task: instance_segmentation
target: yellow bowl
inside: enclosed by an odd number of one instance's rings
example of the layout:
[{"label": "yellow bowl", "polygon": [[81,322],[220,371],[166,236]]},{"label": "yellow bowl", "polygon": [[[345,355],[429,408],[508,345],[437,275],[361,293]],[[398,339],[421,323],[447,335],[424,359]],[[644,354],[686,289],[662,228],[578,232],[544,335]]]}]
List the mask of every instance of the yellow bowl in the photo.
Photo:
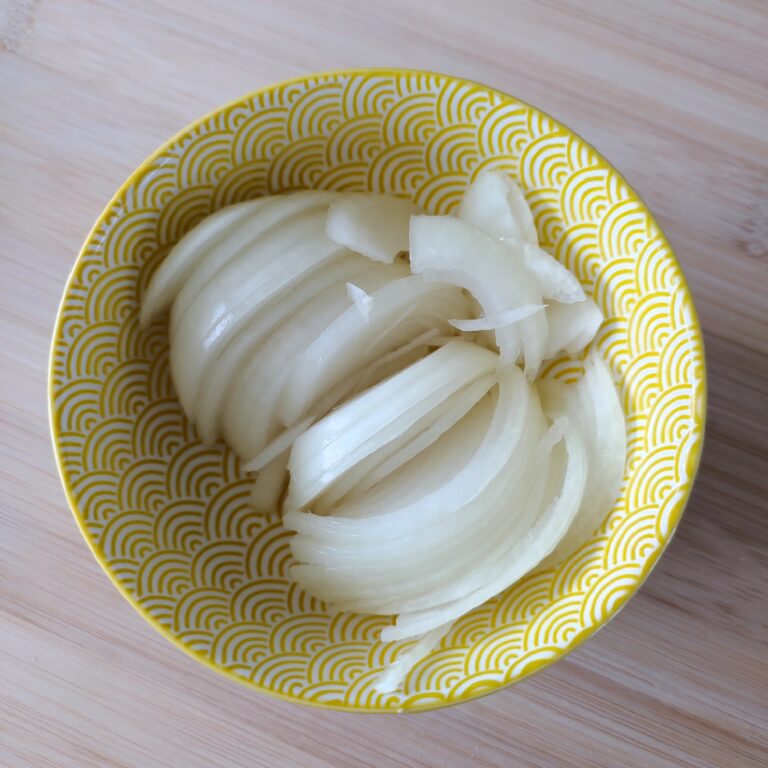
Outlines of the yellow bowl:
[{"label": "yellow bowl", "polygon": [[[64,293],[53,340],[50,368],[50,417],[59,471],[74,515],[97,560],[130,603],[161,633],[204,664],[258,690],[303,703],[356,711],[415,711],[461,702],[520,680],[566,654],[615,614],[638,588],[669,541],[691,489],[701,450],[705,404],[703,345],[693,303],[672,250],[647,209],[621,176],[582,139],[534,107],[480,85],[440,74],[393,70],[365,70],[313,75],[265,88],[206,116],[171,139],[134,172],[99,217],[79,256]],[[628,469],[620,498],[599,530],[575,555],[555,569],[537,572],[458,621],[436,651],[411,670],[402,694],[377,694],[372,683],[377,672],[403,645],[376,642],[384,618],[333,613],[286,580],[288,535],[278,522],[256,514],[247,505],[249,482],[231,452],[202,447],[183,415],[171,387],[165,320],[142,333],[137,322],[140,297],[163,254],[191,227],[216,208],[248,198],[299,188],[367,190],[410,196],[429,213],[454,211],[467,182],[483,168],[503,168],[521,183],[534,213],[541,243],[579,276],[607,318],[595,342],[619,381],[629,432]],[[548,375],[572,377],[580,363],[563,359],[549,366]]]}]

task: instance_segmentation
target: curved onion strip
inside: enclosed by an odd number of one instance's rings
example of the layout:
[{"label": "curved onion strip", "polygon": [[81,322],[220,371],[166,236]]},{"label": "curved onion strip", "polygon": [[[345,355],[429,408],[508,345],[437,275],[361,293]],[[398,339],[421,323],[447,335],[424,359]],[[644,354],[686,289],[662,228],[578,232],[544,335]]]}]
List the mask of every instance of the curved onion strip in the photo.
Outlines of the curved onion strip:
[{"label": "curved onion strip", "polygon": [[214,277],[195,299],[181,318],[171,342],[171,372],[182,407],[188,412],[196,398],[202,373],[218,356],[221,351],[245,324],[277,296],[294,286],[312,272],[326,265],[344,252],[339,246],[327,240],[322,233],[322,215],[318,214],[293,222],[292,227],[278,227],[259,239],[245,255],[231,262]]},{"label": "curved onion strip", "polygon": [[210,215],[183,236],[165,257],[153,275],[142,299],[140,314],[140,325],[145,328],[157,315],[169,309],[174,299],[199,261],[226,236],[230,230],[237,227],[241,221],[261,210],[277,204],[278,198],[267,197],[225,207]]},{"label": "curved onion strip", "polygon": [[[355,545],[361,536],[374,540],[378,537],[397,540],[407,533],[432,526],[447,515],[459,510],[476,497],[498,473],[509,459],[521,436],[528,407],[530,389],[517,367],[510,367],[502,372],[499,384],[499,396],[494,415],[481,445],[470,461],[446,483],[438,489],[408,504],[398,504],[397,489],[393,489],[390,497],[381,500],[381,504],[388,507],[386,512],[371,519],[360,520],[338,517],[323,517],[290,511],[284,515],[284,524],[288,529],[311,534],[336,546],[344,546],[348,538]],[[472,347],[467,342],[451,342]]]},{"label": "curved onion strip", "polygon": [[579,548],[599,526],[608,514],[619,493],[623,477],[626,452],[626,431],[623,412],[617,391],[610,370],[594,349],[584,361],[585,374],[575,385],[580,404],[579,413],[589,455],[589,468],[583,502],[567,533],[542,565],[547,566],[553,565],[569,556]]},{"label": "curved onion strip", "polygon": [[412,609],[433,605],[432,595],[456,581],[463,581],[466,575],[499,555],[495,553],[526,532],[534,520],[538,507],[531,509],[525,502],[529,480],[543,476],[541,471],[532,471],[531,459],[547,426],[535,395],[529,409],[523,434],[508,462],[477,498],[460,510],[460,514],[443,520],[428,533],[422,532],[393,541],[361,542],[361,547],[354,551],[321,544],[303,535],[296,536],[291,545],[297,560],[318,565],[297,567],[296,577],[312,585],[313,593],[341,607],[364,612],[397,613],[407,608]]},{"label": "curved onion strip", "polygon": [[538,236],[530,208],[521,189],[510,176],[501,171],[484,171],[466,189],[459,208],[459,217],[496,239],[507,238],[538,245]]},{"label": "curved onion strip", "polygon": [[385,668],[375,681],[374,688],[377,692],[386,693],[395,691],[401,686],[410,670],[422,659],[434,650],[451,628],[451,622],[426,633],[411,647]]},{"label": "curved onion strip", "polygon": [[583,302],[571,304],[565,304],[553,303],[548,306],[547,313],[549,324],[549,335],[545,357],[550,358],[562,351],[572,354],[579,352],[590,343],[596,334],[603,320],[602,314],[597,306],[591,298],[586,298]]},{"label": "curved onion strip", "polygon": [[219,438],[221,413],[232,382],[238,372],[272,333],[297,313],[301,308],[329,286],[351,278],[356,279],[359,274],[389,271],[393,280],[408,271],[405,267],[377,265],[356,254],[349,253],[337,257],[321,269],[314,271],[294,287],[282,293],[262,311],[258,313],[242,328],[203,372],[194,406],[187,415],[191,420],[195,421],[198,434],[205,444],[212,444]]},{"label": "curved onion strip", "polygon": [[372,300],[371,296],[365,291],[353,283],[347,281],[346,286],[348,296],[365,322],[368,323],[370,318],[370,307]]},{"label": "curved onion strip", "polygon": [[251,487],[250,504],[258,511],[266,513],[276,512],[280,498],[287,484],[287,467],[289,452],[287,451],[277,457],[258,472]]},{"label": "curved onion strip", "polygon": [[452,315],[467,316],[471,309],[462,291],[453,286],[437,283],[430,283],[417,276],[408,276],[383,286],[369,296],[368,314],[365,318],[354,305],[322,331],[302,356],[286,385],[279,407],[279,417],[284,424],[291,424],[312,409],[312,405],[327,390],[362,367],[434,326],[444,333],[450,329],[446,318]]},{"label": "curved onion strip", "polygon": [[408,233],[410,216],[417,211],[411,202],[388,195],[370,194],[356,194],[342,197],[329,206],[326,234],[332,240],[372,260],[387,263],[392,262],[397,254],[408,249]]},{"label": "curved onion strip", "polygon": [[492,395],[487,395],[456,425],[433,444],[361,496],[346,500],[342,505],[334,510],[334,515],[339,517],[360,518],[370,517],[390,510],[388,496],[396,487],[400,503],[404,505],[412,502],[439,488],[465,466],[480,447],[492,419],[494,408]]},{"label": "curved onion strip", "polygon": [[313,505],[313,513],[324,514],[342,499],[359,495],[363,493],[434,443],[443,434],[451,428],[482,398],[495,383],[495,376],[488,374],[450,396],[429,415],[425,428],[413,435],[411,430],[379,451],[372,453],[350,470],[319,497]]},{"label": "curved onion strip", "polygon": [[286,507],[290,510],[303,508],[309,504],[344,473],[368,455],[397,439],[428,415],[449,395],[494,370],[498,359],[495,354],[464,342],[454,341],[346,403],[309,429],[295,442],[289,463],[291,479]]},{"label": "curved onion strip", "polygon": [[232,227],[207,250],[204,258],[198,259],[183,283],[173,303],[170,330],[172,338],[178,322],[198,295],[224,267],[241,257],[251,258],[249,254],[260,239],[276,230],[291,231],[295,224],[299,232],[298,222],[314,213],[324,216],[329,204],[339,194],[327,191],[304,191],[276,198],[273,204],[258,209],[255,214],[244,219],[236,227]]},{"label": "curved onion strip", "polygon": [[545,309],[545,305],[541,304],[533,304],[529,305],[524,305],[496,316],[465,320],[459,319],[454,319],[450,320],[450,324],[460,331],[469,332],[495,330],[518,322],[532,315]]},{"label": "curved onion strip", "polygon": [[[411,221],[411,244],[410,259],[412,271],[422,274],[428,279],[456,284],[470,291],[481,305],[486,316],[493,317],[525,304],[541,304],[542,294],[538,284],[525,267],[522,260],[522,246],[519,254],[493,240],[487,235],[463,221],[447,216],[414,216]],[[534,378],[542,361],[547,337],[547,321],[544,313],[537,313],[516,324],[496,329],[496,338],[500,351],[501,362],[505,364],[516,362],[522,353],[525,358],[526,377]]]},{"label": "curved onion strip", "polygon": [[575,275],[555,258],[547,252],[535,245],[526,244],[523,251],[524,262],[529,271],[533,274],[539,284],[544,298],[568,304],[583,301],[586,296],[582,287]]},{"label": "curved onion strip", "polygon": [[[563,431],[567,459],[561,487],[557,496],[547,506],[545,510],[526,534],[512,544],[505,556],[481,573],[470,574],[467,578],[467,583],[458,587],[458,591],[465,593],[464,597],[434,608],[398,615],[395,625],[383,628],[381,638],[383,642],[417,636],[447,622],[452,621],[485,602],[513,584],[534,568],[552,551],[568,529],[580,506],[587,477],[587,456],[584,441],[574,420],[569,418]],[[469,586],[474,590],[467,593]]]},{"label": "curved onion strip", "polygon": [[[324,328],[350,306],[344,282],[338,282],[325,289],[271,335],[246,361],[233,378],[222,414],[222,431],[225,439],[244,461],[250,461],[281,431],[276,406],[295,361]],[[367,290],[373,290],[389,281],[396,266],[370,264],[370,269],[356,277]]]}]

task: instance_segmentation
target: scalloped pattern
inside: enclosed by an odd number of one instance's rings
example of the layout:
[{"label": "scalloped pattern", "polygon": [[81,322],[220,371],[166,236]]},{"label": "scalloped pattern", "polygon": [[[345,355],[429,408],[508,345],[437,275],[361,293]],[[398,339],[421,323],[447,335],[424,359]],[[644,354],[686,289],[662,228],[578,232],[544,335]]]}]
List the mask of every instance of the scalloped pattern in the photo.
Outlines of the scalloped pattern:
[{"label": "scalloped pattern", "polygon": [[[704,369],[700,332],[687,288],[668,243],[639,199],[618,174],[581,139],[536,109],[485,87],[444,76],[409,72],[370,71],[305,78],[265,89],[204,118],[167,143],[126,182],[96,224],[81,253],[64,295],[54,339],[50,376],[51,411],[56,454],[71,507],[98,560],[134,606],[169,638],[204,662],[259,689],[306,703],[367,711],[425,709],[469,698],[518,680],[563,655],[613,615],[640,584],[669,539],[680,516],[696,470],[703,431]],[[484,168],[500,168],[518,178],[532,207],[543,246],[575,272],[607,317],[595,342],[619,381],[629,429],[629,463],[621,497],[591,541],[555,570],[539,571],[457,622],[437,650],[411,670],[402,693],[381,695],[372,688],[376,672],[405,645],[376,642],[384,618],[333,613],[287,581],[287,532],[248,507],[248,481],[231,452],[202,447],[180,410],[170,382],[165,321],[141,333],[137,321],[140,296],[166,250],[203,217],[224,205],[257,196],[300,188],[376,191],[408,196],[433,214],[453,211],[468,181]],[[579,360],[563,359],[548,366],[548,375],[570,378],[580,370]]]}]

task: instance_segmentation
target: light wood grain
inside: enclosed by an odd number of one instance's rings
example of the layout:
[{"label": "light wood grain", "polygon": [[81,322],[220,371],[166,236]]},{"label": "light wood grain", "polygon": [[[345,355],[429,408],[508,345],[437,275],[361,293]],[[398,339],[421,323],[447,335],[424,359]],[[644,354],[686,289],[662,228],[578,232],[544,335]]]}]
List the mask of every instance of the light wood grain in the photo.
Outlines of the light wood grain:
[{"label": "light wood grain", "polygon": [[[768,764],[768,528],[768,301],[768,4],[744,1],[530,2],[300,2],[0,0],[0,764],[12,768],[42,767],[387,766],[763,766]],[[261,85],[310,71],[368,65],[393,65],[432,69],[479,80],[538,105],[583,135],[623,172],[654,211],[676,249],[691,285],[706,333],[710,389],[708,437],[699,481],[677,536],[642,591],[612,623],[567,659],[517,687],[453,709],[407,717],[345,715],[307,709],[258,696],[204,669],[160,638],[119,596],[90,555],[67,509],[53,463],[46,412],[46,370],[50,334],[64,282],[88,228],[120,182],[159,143],[200,114]]]}]

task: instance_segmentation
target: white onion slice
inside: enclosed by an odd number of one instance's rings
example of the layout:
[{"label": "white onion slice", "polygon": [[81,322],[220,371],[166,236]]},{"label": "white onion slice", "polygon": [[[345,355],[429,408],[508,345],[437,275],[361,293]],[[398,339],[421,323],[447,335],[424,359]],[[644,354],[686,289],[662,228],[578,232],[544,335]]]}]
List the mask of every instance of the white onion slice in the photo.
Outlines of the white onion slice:
[{"label": "white onion slice", "polygon": [[310,190],[274,198],[272,204],[260,208],[252,215],[239,221],[237,226],[230,227],[205,253],[203,258],[198,259],[182,284],[173,304],[170,327],[170,333],[173,340],[178,322],[199,294],[224,267],[241,257],[252,258],[250,254],[257,246],[261,239],[279,231],[293,233],[294,237],[301,227],[300,221],[305,220],[313,213],[324,216],[330,202],[337,197],[339,193]]},{"label": "white onion slice", "polygon": [[[541,290],[522,262],[522,256],[494,241],[487,235],[461,220],[446,216],[414,216],[411,221],[411,244],[410,259],[412,271],[422,274],[428,279],[456,284],[470,291],[481,305],[486,316],[493,317],[523,305],[540,304],[542,299]],[[547,321],[544,313],[537,313],[516,324],[500,328],[495,332],[502,363],[507,364],[517,361],[522,353],[525,358],[526,375],[530,379],[534,378],[542,361],[547,337]]]},{"label": "white onion slice", "polygon": [[395,691],[401,686],[410,670],[422,659],[431,653],[451,628],[452,623],[448,623],[426,633],[410,648],[402,654],[393,662],[383,670],[374,684],[374,688],[377,692],[386,693]]},{"label": "white onion slice", "polygon": [[386,450],[375,452],[352,468],[313,503],[313,513],[324,514],[342,499],[359,496],[430,446],[466,415],[469,411],[488,391],[495,383],[495,377],[489,374],[478,379],[449,397],[429,415],[431,422],[421,431],[414,434],[408,433],[388,445]]},{"label": "white onion slice", "polygon": [[273,439],[255,456],[244,464],[243,463],[242,469],[247,472],[258,472],[268,464],[278,457],[290,450],[293,443],[315,420],[315,416],[310,416],[294,425],[286,429]]},{"label": "white onion slice", "polygon": [[450,320],[451,325],[461,331],[469,332],[495,330],[515,323],[545,309],[545,305],[541,304],[532,304],[530,305],[523,305],[515,309],[505,312],[493,317],[483,317],[469,320],[455,319]]},{"label": "white onion slice", "polygon": [[[336,546],[344,546],[347,539],[356,546],[361,536],[373,541],[380,539],[400,540],[407,534],[419,530],[427,530],[447,515],[458,511],[480,494],[506,464],[520,439],[529,405],[530,388],[517,367],[511,367],[500,373],[499,394],[493,418],[481,445],[466,465],[438,489],[407,504],[398,504],[397,488],[384,503],[389,502],[387,511],[370,519],[362,520],[338,517],[321,517],[307,513],[299,513],[289,510],[284,516],[284,524],[288,529],[313,535]],[[439,352],[457,344],[485,351],[465,342],[453,342],[425,359],[433,358]]]},{"label": "white onion slice", "polygon": [[576,276],[566,267],[550,254],[539,247],[531,244],[525,244],[523,251],[524,263],[528,269],[536,278],[540,286],[544,298],[568,304],[582,301],[586,298],[584,291]]},{"label": "white onion slice", "polygon": [[[196,398],[202,373],[218,356],[223,349],[245,324],[276,297],[295,285],[316,269],[322,268],[346,251],[323,236],[323,212],[318,212],[267,232],[248,251],[225,266],[198,295],[180,318],[171,345],[171,372],[182,407],[189,413]],[[172,316],[177,312],[174,304]]]},{"label": "white onion slice", "polygon": [[343,197],[331,204],[328,213],[326,232],[330,239],[372,260],[388,263],[392,261],[399,252],[407,250],[409,246],[408,235],[410,216],[417,211],[411,202],[387,195],[367,194],[358,194]]},{"label": "white onion slice", "polygon": [[169,309],[176,296],[197,264],[222,239],[243,220],[250,217],[256,212],[278,204],[278,198],[266,197],[225,207],[210,215],[183,236],[166,256],[153,275],[142,300],[140,315],[140,326],[145,327],[159,314]]},{"label": "white onion slice", "polygon": [[275,332],[305,305],[329,286],[366,273],[371,274],[388,270],[394,280],[408,271],[402,266],[391,267],[375,264],[356,254],[349,253],[337,257],[321,269],[312,272],[295,286],[281,293],[264,309],[250,319],[202,373],[196,401],[187,415],[195,423],[199,438],[209,446],[219,439],[221,427],[220,421],[224,402],[228,397],[230,386],[237,373],[256,352],[270,334]]},{"label": "white onion slice", "polygon": [[[350,307],[345,282],[339,282],[325,289],[271,335],[246,361],[234,376],[222,414],[222,432],[226,441],[245,462],[252,459],[282,430],[277,414],[277,404],[296,361],[324,328]],[[370,263],[370,269],[358,275],[357,280],[365,290],[374,290],[389,282],[392,276],[400,274],[403,268],[396,265],[379,265]]]},{"label": "white onion slice", "polygon": [[567,531],[576,515],[582,500],[587,474],[587,456],[584,441],[573,419],[569,418],[563,433],[567,455],[565,472],[559,492],[525,536],[515,541],[506,555],[487,572],[480,575],[474,573],[468,577],[473,584],[483,582],[476,589],[460,599],[426,610],[400,614],[395,624],[384,628],[381,637],[382,641],[398,640],[418,636],[463,615],[513,584],[538,565],[554,548]]},{"label": "white onion slice", "polygon": [[545,353],[545,358],[550,358],[563,351],[572,354],[579,352],[590,343],[595,336],[603,320],[602,314],[592,298],[586,298],[583,302],[571,304],[562,304],[554,302],[548,306],[547,311],[549,326],[549,336]]},{"label": "white onion slice", "polygon": [[258,472],[252,484],[250,500],[251,506],[258,511],[266,513],[272,513],[277,511],[280,498],[287,484],[287,467],[289,452],[288,451],[277,457]]},{"label": "white onion slice", "polygon": [[286,506],[288,510],[298,510],[307,506],[343,474],[371,454],[396,440],[414,428],[450,395],[494,370],[498,359],[495,354],[465,342],[454,341],[346,403],[305,432],[294,444],[289,463],[291,479]]},{"label": "white onion slice", "polygon": [[[580,406],[579,411],[581,429],[586,441],[589,458],[589,468],[582,505],[566,534],[555,549],[542,565],[550,566],[568,557],[582,545],[604,520],[619,493],[623,477],[626,452],[626,430],[623,412],[616,387],[609,369],[594,349],[587,357],[584,364],[585,374],[575,385]],[[552,382],[548,390],[552,393]]]},{"label": "white onion slice", "polygon": [[532,214],[521,188],[506,173],[499,171],[484,171],[466,188],[459,210],[459,217],[496,239],[507,238],[538,245],[538,238]]},{"label": "white onion slice", "polygon": [[462,291],[454,286],[427,282],[417,276],[408,276],[383,286],[368,297],[367,317],[354,306],[325,328],[297,363],[295,371],[287,382],[279,407],[279,417],[284,424],[292,423],[311,410],[313,404],[327,390],[359,369],[435,326],[443,333],[450,330],[447,318],[452,315],[467,316],[471,309]]}]

